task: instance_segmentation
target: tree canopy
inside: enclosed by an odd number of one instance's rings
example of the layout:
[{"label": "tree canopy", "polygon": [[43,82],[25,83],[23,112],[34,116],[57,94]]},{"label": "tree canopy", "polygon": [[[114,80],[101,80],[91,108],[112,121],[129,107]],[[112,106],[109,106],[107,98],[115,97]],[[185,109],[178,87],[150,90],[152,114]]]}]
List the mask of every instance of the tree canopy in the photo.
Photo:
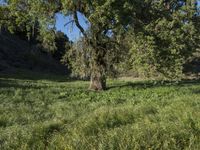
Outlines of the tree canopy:
[{"label": "tree canopy", "polygon": [[[56,50],[56,36],[55,31],[56,14],[61,13],[67,16],[71,16],[72,20],[68,23],[74,23],[79,29],[82,34],[81,38],[73,44],[71,51],[67,53],[63,59],[66,62],[70,62],[75,74],[85,77],[91,77],[91,82],[90,89],[101,90],[106,88],[106,77],[109,75],[115,75],[122,61],[132,66],[125,66],[133,69],[144,75],[148,76],[153,75],[176,79],[181,77],[183,65],[199,46],[200,34],[200,10],[196,0],[109,0],[6,0],[7,4],[0,7],[0,25],[7,26],[9,30],[14,31],[17,26],[31,34],[35,24],[38,23],[39,36],[43,42],[50,51]],[[86,17],[90,28],[86,30],[81,26],[78,16],[78,12]]]}]

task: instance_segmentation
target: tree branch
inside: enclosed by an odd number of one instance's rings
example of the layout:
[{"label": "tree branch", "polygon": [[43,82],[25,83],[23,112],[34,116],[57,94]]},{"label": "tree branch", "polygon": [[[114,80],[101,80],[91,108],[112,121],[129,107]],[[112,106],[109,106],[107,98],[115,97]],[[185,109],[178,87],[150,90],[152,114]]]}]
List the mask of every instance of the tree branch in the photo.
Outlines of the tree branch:
[{"label": "tree branch", "polygon": [[78,18],[77,11],[75,10],[74,9],[73,14],[74,21],[76,25],[79,29],[86,39],[87,39],[87,34],[86,34],[84,29],[83,28],[80,24]]},{"label": "tree branch", "polygon": [[75,21],[76,20],[72,20],[70,21],[63,25],[65,26],[65,27],[69,24]]}]

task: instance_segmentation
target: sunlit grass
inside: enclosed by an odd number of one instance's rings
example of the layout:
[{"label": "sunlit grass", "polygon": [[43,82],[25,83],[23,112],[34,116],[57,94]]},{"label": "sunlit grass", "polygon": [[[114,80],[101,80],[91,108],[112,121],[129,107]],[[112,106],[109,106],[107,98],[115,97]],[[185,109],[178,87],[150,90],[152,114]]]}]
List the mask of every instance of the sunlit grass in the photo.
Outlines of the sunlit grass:
[{"label": "sunlit grass", "polygon": [[155,85],[150,82],[141,82],[109,81],[108,90],[101,92],[93,92],[87,90],[88,82],[80,81],[70,81],[60,77],[48,79],[40,78],[37,76],[31,79],[21,79],[7,76],[0,78],[0,149],[5,150],[15,149],[20,150],[27,149],[60,149],[79,149],[81,150],[106,149],[120,150],[131,149],[188,149],[196,150],[200,149],[200,83],[195,82],[191,83]]}]

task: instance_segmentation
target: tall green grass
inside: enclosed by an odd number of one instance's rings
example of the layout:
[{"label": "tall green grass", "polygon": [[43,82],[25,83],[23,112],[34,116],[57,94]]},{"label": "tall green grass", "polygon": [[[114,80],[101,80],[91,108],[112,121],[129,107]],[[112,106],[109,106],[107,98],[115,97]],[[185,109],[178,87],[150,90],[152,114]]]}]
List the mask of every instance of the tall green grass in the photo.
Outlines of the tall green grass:
[{"label": "tall green grass", "polygon": [[109,87],[107,91],[101,92],[93,92],[87,90],[88,82],[78,81],[67,81],[51,78],[51,80],[40,79],[38,75],[38,79],[34,78],[34,80],[20,79],[9,77],[0,77],[0,150],[46,150],[65,150],[132,150],[136,149],[169,150],[185,149],[200,150],[200,83],[196,82],[192,83],[154,85],[148,82],[138,82],[109,81]]}]

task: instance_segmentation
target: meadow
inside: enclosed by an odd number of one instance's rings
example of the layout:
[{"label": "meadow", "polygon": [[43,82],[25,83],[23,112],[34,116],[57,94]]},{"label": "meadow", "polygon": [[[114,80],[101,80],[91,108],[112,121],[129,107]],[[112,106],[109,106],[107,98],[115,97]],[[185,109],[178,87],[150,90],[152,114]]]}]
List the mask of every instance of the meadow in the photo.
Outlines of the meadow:
[{"label": "meadow", "polygon": [[108,80],[108,90],[101,92],[95,92],[87,90],[89,82],[85,81],[77,81],[69,80],[65,77],[57,76],[50,78],[30,74],[28,77],[22,75],[18,76],[12,76],[0,75],[0,149],[3,150],[101,150],[159,150],[180,150],[184,149],[191,150],[200,150],[200,81],[186,81],[178,83],[165,83],[146,81],[134,81]]}]

